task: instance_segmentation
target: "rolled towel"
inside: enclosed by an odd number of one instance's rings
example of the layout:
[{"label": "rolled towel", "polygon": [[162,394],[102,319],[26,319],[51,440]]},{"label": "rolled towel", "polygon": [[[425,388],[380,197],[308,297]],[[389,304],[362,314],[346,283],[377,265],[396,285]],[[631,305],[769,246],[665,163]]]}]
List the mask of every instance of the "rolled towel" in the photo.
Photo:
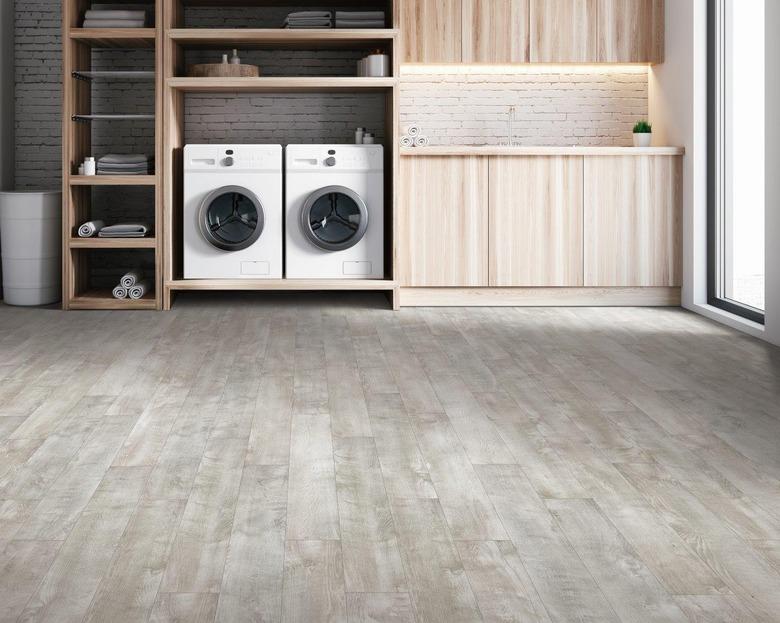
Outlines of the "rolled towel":
[{"label": "rolled towel", "polygon": [[140,270],[131,270],[126,273],[120,280],[120,285],[125,288],[130,288],[142,281],[143,277],[143,272]]},{"label": "rolled towel", "polygon": [[94,220],[83,223],[78,230],[78,236],[84,238],[89,238],[94,236],[100,232],[105,226],[104,221],[100,220]]},{"label": "rolled towel", "polygon": [[115,299],[126,299],[128,296],[128,290],[120,284],[113,289],[112,294]]},{"label": "rolled towel", "polygon": [[418,125],[412,124],[402,127],[402,134],[410,136],[411,138],[415,138],[421,134],[421,129]]},{"label": "rolled towel", "polygon": [[403,148],[409,148],[414,147],[414,139],[407,135],[405,135],[401,137],[400,142],[400,146]]},{"label": "rolled towel", "polygon": [[133,300],[138,300],[142,298],[150,288],[148,281],[142,281],[132,286],[128,291],[129,297]]},{"label": "rolled towel", "polygon": [[418,135],[414,140],[414,147],[426,147],[429,145],[429,141],[428,137],[423,135]]},{"label": "rolled towel", "polygon": [[149,231],[147,224],[137,223],[131,223],[127,224],[120,224],[104,227],[97,236],[105,238],[138,238],[145,237]]}]

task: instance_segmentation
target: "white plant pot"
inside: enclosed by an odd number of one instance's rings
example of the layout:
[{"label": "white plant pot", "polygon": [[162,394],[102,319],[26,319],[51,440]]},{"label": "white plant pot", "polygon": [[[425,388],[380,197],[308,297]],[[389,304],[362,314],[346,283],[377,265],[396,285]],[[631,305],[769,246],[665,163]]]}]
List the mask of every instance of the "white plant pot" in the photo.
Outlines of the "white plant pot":
[{"label": "white plant pot", "polygon": [[633,136],[634,147],[650,147],[652,140],[652,133],[634,133]]}]

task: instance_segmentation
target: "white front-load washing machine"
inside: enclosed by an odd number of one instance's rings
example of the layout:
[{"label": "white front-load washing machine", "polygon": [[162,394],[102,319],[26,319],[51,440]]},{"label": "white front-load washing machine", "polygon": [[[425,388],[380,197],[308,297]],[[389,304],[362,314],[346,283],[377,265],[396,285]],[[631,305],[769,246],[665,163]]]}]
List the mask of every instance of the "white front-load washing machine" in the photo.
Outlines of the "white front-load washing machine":
[{"label": "white front-load washing machine", "polygon": [[184,208],[183,213],[184,279],[281,279],[283,271],[283,244],[282,145],[187,145],[184,150]]},{"label": "white front-load washing machine", "polygon": [[382,145],[288,145],[286,151],[286,277],[294,279],[384,279],[384,154]]}]

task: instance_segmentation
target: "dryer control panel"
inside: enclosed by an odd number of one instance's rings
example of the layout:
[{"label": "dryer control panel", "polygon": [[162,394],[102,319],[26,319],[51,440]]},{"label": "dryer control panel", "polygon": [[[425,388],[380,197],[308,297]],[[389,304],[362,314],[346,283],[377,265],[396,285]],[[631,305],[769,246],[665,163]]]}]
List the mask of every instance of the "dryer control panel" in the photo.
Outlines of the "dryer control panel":
[{"label": "dryer control panel", "polygon": [[384,150],[382,145],[288,145],[286,149],[286,159],[287,171],[381,171],[384,167]]}]

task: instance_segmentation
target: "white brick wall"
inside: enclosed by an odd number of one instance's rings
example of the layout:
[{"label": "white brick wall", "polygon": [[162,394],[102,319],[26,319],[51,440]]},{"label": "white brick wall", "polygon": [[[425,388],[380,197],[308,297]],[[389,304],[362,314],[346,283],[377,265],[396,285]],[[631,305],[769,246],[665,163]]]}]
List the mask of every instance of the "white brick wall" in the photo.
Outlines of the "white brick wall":
[{"label": "white brick wall", "polygon": [[548,72],[535,68],[516,73],[464,74],[443,72],[434,76],[403,73],[401,92],[401,123],[418,123],[434,145],[464,145],[497,144],[506,141],[509,106],[517,107],[514,126],[515,140],[524,145],[631,145],[633,123],[648,115],[648,75],[646,70],[627,69],[621,70],[557,70]]}]

